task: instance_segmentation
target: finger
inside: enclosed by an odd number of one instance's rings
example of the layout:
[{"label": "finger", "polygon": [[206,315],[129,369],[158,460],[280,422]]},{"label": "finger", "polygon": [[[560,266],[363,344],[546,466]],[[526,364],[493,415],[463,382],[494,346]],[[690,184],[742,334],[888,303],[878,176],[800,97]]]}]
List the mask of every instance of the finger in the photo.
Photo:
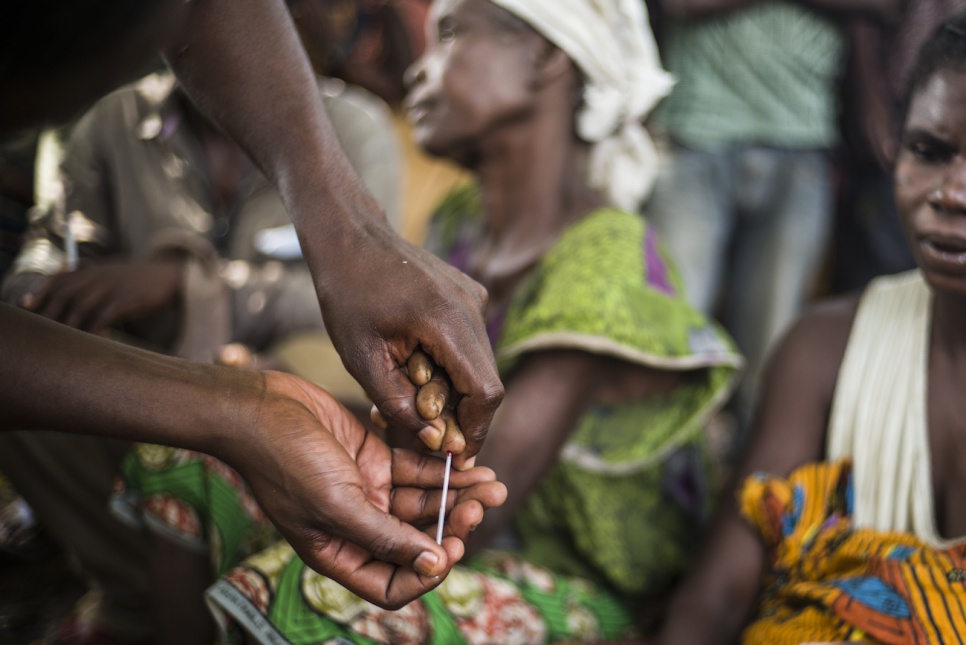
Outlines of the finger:
[{"label": "finger", "polygon": [[83,328],[92,333],[96,334],[105,332],[118,323],[122,315],[120,308],[117,302],[111,301],[106,293],[103,304],[92,306],[89,311],[89,322],[85,323]]},{"label": "finger", "polygon": [[[108,287],[105,285],[83,298],[77,312],[82,318],[77,327],[95,334],[105,331],[118,323],[123,315],[121,305],[113,295]],[[87,311],[81,311],[82,307]]]},{"label": "finger", "polygon": [[383,512],[366,500],[354,505],[354,513],[349,517],[344,517],[341,525],[335,529],[341,537],[356,544],[372,555],[377,560],[399,564],[412,569],[425,576],[438,576],[447,564],[446,552],[431,537],[393,515]]},{"label": "finger", "polygon": [[437,452],[441,450],[446,431],[446,425],[445,420],[441,417],[436,418],[428,421],[428,425],[417,433],[418,438],[432,451]]},{"label": "finger", "polygon": [[339,583],[361,598],[385,609],[395,610],[428,592],[440,584],[456,562],[463,556],[464,548],[462,541],[455,537],[445,537],[442,545],[436,545],[428,535],[409,527],[414,532],[423,536],[439,549],[444,564],[438,566],[433,576],[423,575],[409,567],[398,565],[372,558],[366,550],[341,540],[333,540],[308,558],[304,554],[298,553],[307,565]]},{"label": "finger", "polygon": [[418,387],[425,385],[429,382],[433,374],[434,366],[426,353],[419,349],[416,349],[407,361],[407,370],[411,381]]},{"label": "finger", "polygon": [[[392,469],[391,473],[394,486],[406,486],[420,488],[441,488],[445,471],[445,460],[435,456],[422,454],[407,450],[397,448],[392,451]],[[451,488],[464,488],[479,483],[497,480],[493,470],[485,467],[478,467],[464,471],[455,471],[451,473],[450,484]]]},{"label": "finger", "polygon": [[437,576],[429,577],[421,576],[412,571],[399,571],[393,579],[387,595],[390,603],[394,606],[400,607],[423,595],[439,585],[462,558],[465,553],[465,546],[462,540],[452,536],[448,536],[443,538],[442,545],[447,554],[447,564]]},{"label": "finger", "polygon": [[463,453],[466,447],[466,442],[457,423],[455,415],[451,409],[445,408],[441,415],[446,428],[442,443],[441,450],[445,452],[450,452],[456,455]]},{"label": "finger", "polygon": [[[392,492],[390,506],[391,513],[402,520],[419,527],[435,526],[438,518],[442,493],[440,489],[396,488]],[[501,482],[485,482],[462,489],[448,491],[446,508],[447,517],[465,504],[478,505],[481,513],[486,509],[501,505],[506,499],[506,488]]]},{"label": "finger", "polygon": [[482,521],[484,517],[484,506],[477,501],[473,500],[459,504],[447,513],[444,529],[444,535],[458,538],[465,544],[469,539],[471,533]]},{"label": "finger", "polygon": [[[445,422],[441,419],[435,419],[428,422],[429,424],[417,433],[418,440],[431,451],[437,452],[441,449],[446,430]],[[374,426],[379,429],[384,431],[388,431],[390,427],[389,421],[385,418],[375,405],[370,409],[370,419]],[[415,450],[418,446],[412,444],[412,435],[407,433],[407,437],[404,445],[410,446]]]},{"label": "finger", "polygon": [[379,410],[390,426],[414,434],[427,427],[427,421],[420,418],[415,406],[416,388],[401,368],[396,366],[387,372],[371,372],[366,376],[366,380],[359,378],[360,383],[373,382],[373,389],[369,394]]},{"label": "finger", "polygon": [[484,332],[484,340],[475,342],[469,338],[461,337],[458,345],[447,344],[432,348],[431,356],[437,365],[445,369],[455,391],[461,397],[456,408],[457,420],[466,442],[466,449],[458,454],[454,453],[454,463],[457,468],[465,467],[468,459],[477,454],[485,438],[492,418],[504,395],[504,388],[499,379],[494,359]]},{"label": "finger", "polygon": [[422,418],[428,421],[438,418],[446,406],[450,393],[450,383],[444,370],[438,369],[432,373],[431,379],[418,390],[416,396],[416,404],[417,410]]},{"label": "finger", "polygon": [[72,302],[71,307],[67,320],[67,325],[93,333],[96,333],[113,325],[117,318],[119,313],[116,300],[112,298],[110,289],[104,285],[96,285],[85,291],[79,292]]}]

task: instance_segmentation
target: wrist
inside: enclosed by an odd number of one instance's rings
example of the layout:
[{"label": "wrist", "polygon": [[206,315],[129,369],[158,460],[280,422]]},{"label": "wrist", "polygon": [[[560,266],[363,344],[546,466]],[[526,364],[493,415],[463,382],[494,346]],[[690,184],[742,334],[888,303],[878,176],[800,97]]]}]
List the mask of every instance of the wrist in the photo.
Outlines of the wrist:
[{"label": "wrist", "polygon": [[[209,365],[186,363],[201,368],[192,375],[195,379],[189,379],[181,393],[190,403],[185,408],[185,417],[175,425],[188,431],[177,439],[182,446],[217,457],[234,466],[238,454],[249,450],[265,393],[264,376],[259,372]],[[162,433],[166,428],[158,428]]]},{"label": "wrist", "polygon": [[[380,205],[367,195],[355,197],[350,196],[345,200],[339,197],[326,197],[307,205],[306,209],[318,210],[318,204],[325,204],[325,220],[297,226],[304,254],[320,299],[345,282],[343,275],[357,272],[362,261],[368,268],[386,259],[389,251],[397,247],[401,240],[390,226]],[[303,221],[308,222],[309,218],[304,216]]]},{"label": "wrist", "polygon": [[304,255],[317,279],[317,269],[339,266],[342,257],[358,248],[360,240],[383,236],[392,231],[383,208],[370,194],[340,149],[327,150],[320,144],[319,149],[326,153],[318,159],[300,157],[295,167],[287,166],[276,177],[277,186],[297,231]]}]

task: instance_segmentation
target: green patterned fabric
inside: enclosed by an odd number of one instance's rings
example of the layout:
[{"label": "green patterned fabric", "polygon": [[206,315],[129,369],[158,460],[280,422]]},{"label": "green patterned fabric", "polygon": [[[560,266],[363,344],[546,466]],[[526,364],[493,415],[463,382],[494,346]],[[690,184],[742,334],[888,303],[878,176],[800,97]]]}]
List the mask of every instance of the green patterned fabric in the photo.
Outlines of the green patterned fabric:
[{"label": "green patterned fabric", "polygon": [[[595,405],[584,415],[558,461],[526,501],[515,522],[520,549],[487,552],[455,568],[439,588],[395,613],[378,609],[306,567],[284,541],[263,548],[271,535],[249,492],[234,472],[206,455],[143,447],[127,461],[123,498],[155,527],[199,549],[211,545],[213,569],[221,576],[208,598],[230,641],[244,631],[264,643],[526,643],[623,639],[635,635],[634,618],[645,599],[662,594],[687,565],[711,500],[703,427],[709,416],[726,398],[740,360],[724,332],[684,303],[676,270],[661,251],[652,231],[638,215],[603,208],[568,228],[542,260],[505,311],[493,311],[488,321],[502,376],[509,377],[521,355],[553,348],[573,348],[616,357],[628,362],[685,373],[682,386],[669,396],[612,405]],[[474,189],[448,195],[431,223],[428,246],[462,269],[481,236],[481,210]]]},{"label": "green patterned fabric", "polygon": [[633,609],[614,595],[582,579],[566,577],[527,562],[515,554],[492,550],[453,570],[438,588],[397,611],[385,611],[358,598],[336,583],[307,568],[283,542],[252,557],[224,577],[208,592],[209,602],[215,606],[231,641],[239,639],[242,632],[253,636],[257,642],[302,645],[321,643],[457,645],[617,640],[634,637]]},{"label": "green patterned fabric", "polygon": [[188,550],[209,553],[214,574],[220,575],[228,571],[242,559],[278,541],[281,537],[265,516],[241,477],[232,469],[213,457],[192,451],[150,444],[137,444],[125,460],[111,501],[112,509],[120,519],[134,526],[144,526],[169,538]]}]

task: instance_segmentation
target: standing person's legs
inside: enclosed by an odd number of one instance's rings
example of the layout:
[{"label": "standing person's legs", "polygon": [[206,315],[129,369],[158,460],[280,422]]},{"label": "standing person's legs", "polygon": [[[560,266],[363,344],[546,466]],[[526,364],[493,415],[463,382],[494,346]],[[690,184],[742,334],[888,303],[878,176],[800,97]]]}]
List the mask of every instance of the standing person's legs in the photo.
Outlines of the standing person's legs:
[{"label": "standing person's legs", "polygon": [[732,229],[731,184],[728,152],[699,151],[671,144],[662,156],[660,172],[652,195],[643,210],[646,217],[656,228],[660,238],[677,264],[684,282],[688,301],[702,312],[713,313],[721,286],[727,278],[724,273],[725,262]]},{"label": "standing person's legs", "polygon": [[131,446],[129,442],[98,437],[48,432],[0,432],[0,469],[31,506],[48,535],[73,557],[94,587],[92,596],[98,597],[96,622],[120,638],[134,640],[150,637],[150,575],[145,537],[117,520],[109,510],[109,497],[119,465]]},{"label": "standing person's legs", "polygon": [[825,253],[832,212],[830,167],[827,153],[820,151],[794,151],[757,147],[746,147],[737,158],[739,223],[733,247],[731,285],[723,316],[726,323],[747,360],[746,372],[738,391],[736,400],[741,439],[749,426],[757,395],[761,373],[768,351],[798,315],[806,302],[809,287]]}]

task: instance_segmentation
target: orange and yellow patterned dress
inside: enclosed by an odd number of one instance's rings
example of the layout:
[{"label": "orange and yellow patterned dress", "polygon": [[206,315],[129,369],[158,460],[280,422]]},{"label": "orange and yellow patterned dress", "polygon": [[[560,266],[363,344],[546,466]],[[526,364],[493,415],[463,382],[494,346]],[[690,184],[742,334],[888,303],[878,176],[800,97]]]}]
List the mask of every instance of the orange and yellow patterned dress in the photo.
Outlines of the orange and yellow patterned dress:
[{"label": "orange and yellow patterned dress", "polygon": [[945,549],[931,548],[910,532],[891,532],[854,528],[852,520],[853,501],[852,468],[849,460],[804,465],[785,479],[760,476],[748,478],[738,496],[742,515],[757,529],[768,548],[770,568],[758,614],[743,635],[743,643],[776,645],[855,640],[900,645],[966,642],[966,540]]}]

